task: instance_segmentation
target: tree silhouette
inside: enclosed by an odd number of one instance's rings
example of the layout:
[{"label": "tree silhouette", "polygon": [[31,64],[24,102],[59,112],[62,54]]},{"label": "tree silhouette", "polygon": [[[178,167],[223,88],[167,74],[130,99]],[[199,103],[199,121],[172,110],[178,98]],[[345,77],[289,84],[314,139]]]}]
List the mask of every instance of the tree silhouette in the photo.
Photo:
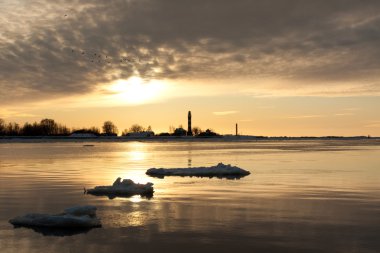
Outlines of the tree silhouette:
[{"label": "tree silhouette", "polygon": [[211,129],[207,129],[206,131],[202,132],[199,134],[198,133],[198,137],[220,137],[221,135],[217,133],[216,133]]},{"label": "tree silhouette", "polygon": [[200,127],[196,127],[196,126],[192,128],[192,132],[194,136],[199,135],[202,131]]},{"label": "tree silhouette", "polygon": [[129,129],[125,129],[122,133],[122,136],[126,136],[131,133],[136,133],[149,132],[153,132],[152,127],[150,125],[146,128],[138,124],[133,124]]},{"label": "tree silhouette", "polygon": [[115,126],[113,122],[109,121],[105,121],[102,128],[103,129],[103,133],[106,135],[110,135],[112,136],[117,135],[118,131],[117,127]]},{"label": "tree silhouette", "polygon": [[177,127],[174,131],[173,135],[176,136],[185,136],[187,132],[184,128],[180,127],[178,129]]},{"label": "tree silhouette", "polygon": [[58,131],[58,127],[54,120],[52,119],[45,119],[41,120],[40,124],[42,131],[43,135],[56,135]]},{"label": "tree silhouette", "polygon": [[93,134],[97,136],[100,135],[100,131],[99,128],[95,127],[91,127],[89,128],[73,129],[72,133],[79,134]]},{"label": "tree silhouette", "polygon": [[176,128],[172,125],[170,125],[169,128],[169,133],[172,134],[174,133],[175,129]]},{"label": "tree silhouette", "polygon": [[19,124],[14,122],[11,122],[6,125],[6,135],[11,136],[16,136],[20,134],[20,128]]},{"label": "tree silhouette", "polygon": [[134,124],[129,128],[129,132],[132,133],[137,133],[145,131],[145,128],[142,126],[138,124]]},{"label": "tree silhouette", "polygon": [[0,118],[0,135],[5,135],[6,125],[5,126],[5,121],[4,120]]}]

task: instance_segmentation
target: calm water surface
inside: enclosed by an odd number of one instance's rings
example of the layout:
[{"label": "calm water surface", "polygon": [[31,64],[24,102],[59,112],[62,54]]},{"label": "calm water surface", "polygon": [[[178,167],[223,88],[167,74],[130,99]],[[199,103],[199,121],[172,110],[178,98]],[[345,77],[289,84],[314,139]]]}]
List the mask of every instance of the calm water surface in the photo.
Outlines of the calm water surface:
[{"label": "calm water surface", "polygon": [[[85,142],[0,143],[0,252],[131,252],[136,249],[140,252],[340,252],[380,252],[380,144],[375,142],[289,141],[285,142],[249,142],[235,143],[213,142],[169,142],[163,143],[135,142],[108,143],[104,142],[93,142],[93,147],[84,146]],[[7,222],[10,218],[30,212],[57,213],[67,207],[86,204],[96,205],[104,227],[90,230],[85,233],[57,235],[25,228],[15,228]],[[228,163],[251,171],[251,175],[238,180],[180,177],[152,178],[145,175],[146,169],[154,167],[181,167],[214,165],[219,162]],[[112,184],[117,177],[128,178],[140,183],[153,182],[156,190],[151,200],[139,197],[110,199],[83,194],[83,188]]]}]

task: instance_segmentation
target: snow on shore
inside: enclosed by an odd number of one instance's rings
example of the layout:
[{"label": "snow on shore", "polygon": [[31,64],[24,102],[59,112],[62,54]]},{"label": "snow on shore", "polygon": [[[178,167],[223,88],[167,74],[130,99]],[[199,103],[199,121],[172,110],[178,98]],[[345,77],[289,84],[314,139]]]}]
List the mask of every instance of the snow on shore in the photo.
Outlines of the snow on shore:
[{"label": "snow on shore", "polygon": [[147,170],[146,174],[151,176],[164,178],[162,177],[166,176],[187,176],[208,177],[231,178],[237,178],[249,175],[250,172],[235,166],[231,166],[230,164],[226,165],[222,163],[220,163],[215,166],[207,167],[203,167],[181,168],[173,168],[169,169],[161,168],[152,168]]},{"label": "snow on shore", "polygon": [[119,177],[118,177],[112,186],[96,186],[95,188],[86,190],[87,195],[88,194],[97,195],[105,195],[110,197],[121,196],[131,196],[135,195],[148,196],[152,196],[154,191],[153,188],[153,183],[147,182],[149,183],[144,184],[134,183],[132,180],[128,179],[123,179],[123,180]]},{"label": "snow on shore", "polygon": [[16,217],[8,221],[12,224],[16,226],[35,227],[63,228],[87,228],[100,227],[101,225],[100,219],[96,218],[96,207],[92,206],[78,206],[66,209],[60,214],[48,214],[30,213],[23,216]]}]

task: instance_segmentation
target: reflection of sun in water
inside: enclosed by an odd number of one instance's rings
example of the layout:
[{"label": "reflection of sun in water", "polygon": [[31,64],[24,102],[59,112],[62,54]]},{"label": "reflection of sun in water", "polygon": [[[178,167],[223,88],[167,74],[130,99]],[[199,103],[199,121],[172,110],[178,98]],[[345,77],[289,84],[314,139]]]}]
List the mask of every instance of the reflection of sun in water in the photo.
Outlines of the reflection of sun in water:
[{"label": "reflection of sun in water", "polygon": [[164,90],[165,86],[161,81],[155,80],[145,81],[138,77],[133,76],[126,80],[122,79],[118,80],[106,89],[116,94],[112,96],[116,101],[125,102],[132,104],[141,104],[155,100],[159,98]]},{"label": "reflection of sun in water", "polygon": [[145,156],[145,153],[141,151],[131,151],[127,153],[130,160],[133,161],[140,161],[144,160]]},{"label": "reflection of sun in water", "polygon": [[143,162],[148,159],[149,152],[147,152],[147,146],[145,143],[137,142],[132,142],[125,144],[126,146],[125,150],[122,154],[123,163],[127,165],[123,170],[118,172],[119,174],[114,176],[118,177],[119,176],[124,179],[130,179],[137,183],[146,184],[144,183],[150,182],[149,178],[145,174],[146,169],[144,165],[143,169],[142,166]]},{"label": "reflection of sun in water", "polygon": [[132,142],[128,145],[131,150],[129,150],[124,153],[124,157],[128,159],[130,161],[141,161],[146,159],[146,152],[144,152],[145,146],[145,144],[140,142]]},{"label": "reflection of sun in water", "polygon": [[138,203],[142,201],[142,197],[139,195],[135,195],[131,197],[130,196],[129,200],[134,203]]},{"label": "reflection of sun in water", "polygon": [[[116,212],[110,215],[110,221],[108,222],[114,223],[111,225],[118,227],[142,226],[146,225],[148,220],[149,215],[148,212],[146,212],[140,211],[138,206],[134,207],[132,211],[128,212],[120,211],[122,212]],[[135,204],[133,205],[137,205],[139,204]]]},{"label": "reflection of sun in water", "polygon": [[130,226],[141,226],[146,224],[147,220],[147,218],[148,214],[140,211],[134,211],[129,214],[127,220],[127,224]]}]

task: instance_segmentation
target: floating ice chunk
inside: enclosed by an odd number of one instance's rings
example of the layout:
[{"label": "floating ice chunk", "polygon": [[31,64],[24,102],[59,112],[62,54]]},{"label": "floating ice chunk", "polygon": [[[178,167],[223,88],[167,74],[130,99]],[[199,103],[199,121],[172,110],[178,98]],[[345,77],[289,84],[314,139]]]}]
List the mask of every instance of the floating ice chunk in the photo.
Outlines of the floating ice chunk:
[{"label": "floating ice chunk", "polygon": [[115,181],[112,186],[96,186],[95,188],[86,190],[87,195],[88,194],[97,195],[103,195],[107,196],[111,198],[118,196],[129,196],[138,195],[145,196],[149,197],[153,195],[154,190],[153,189],[153,183],[147,182],[149,183],[144,184],[134,183],[132,180],[128,179],[124,179],[122,180],[119,176]]},{"label": "floating ice chunk", "polygon": [[202,167],[180,168],[173,168],[169,169],[161,168],[152,168],[147,170],[146,174],[151,176],[163,178],[165,176],[188,176],[207,177],[230,178],[240,178],[246,176],[250,174],[250,172],[235,166],[231,166],[230,164],[226,165],[222,163],[220,163],[215,166],[207,167]]},{"label": "floating ice chunk", "polygon": [[16,217],[8,221],[12,224],[16,226],[35,227],[63,228],[87,228],[100,227],[101,225],[100,219],[96,218],[96,207],[92,206],[80,206],[76,207],[65,209],[63,213],[54,215],[48,214],[31,213],[23,216]]}]

